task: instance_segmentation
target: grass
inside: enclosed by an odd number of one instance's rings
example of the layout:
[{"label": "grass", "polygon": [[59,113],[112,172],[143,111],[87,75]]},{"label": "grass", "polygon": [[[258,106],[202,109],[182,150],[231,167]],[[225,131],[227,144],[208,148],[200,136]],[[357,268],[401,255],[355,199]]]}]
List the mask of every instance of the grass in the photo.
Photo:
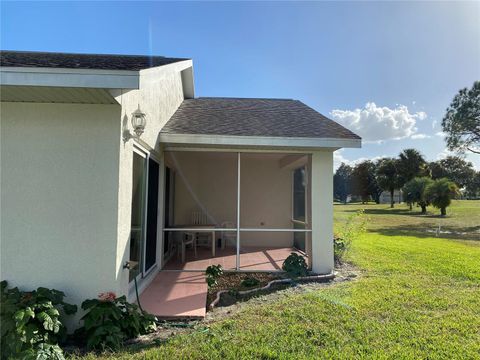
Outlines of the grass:
[{"label": "grass", "polygon": [[[209,331],[177,336],[166,343],[141,349],[131,348],[115,354],[97,356],[89,355],[84,359],[284,359],[321,358],[344,359],[480,359],[480,243],[475,231],[480,218],[480,202],[458,201],[449,209],[449,218],[441,219],[409,213],[403,205],[391,211],[386,205],[366,205],[370,227],[369,232],[353,244],[347,258],[361,269],[363,274],[358,281],[340,283],[323,289],[304,293],[290,293],[276,301],[262,305],[248,306],[239,314],[211,325]],[[335,205],[336,226],[340,225],[351,212],[363,207],[359,205]],[[453,238],[434,237],[423,229],[438,226],[439,220],[441,226],[462,234],[444,233]]]},{"label": "grass", "polygon": [[436,231],[440,230],[441,236],[450,238],[480,240],[480,201],[458,201],[454,200],[449,208],[447,208],[447,217],[441,217],[439,210],[429,206],[427,215],[422,215],[419,208],[414,207],[412,211],[404,204],[396,204],[392,210],[389,205],[383,204],[379,205],[371,203],[365,205],[359,204],[345,205],[335,204],[334,208],[335,224],[340,225],[351,213],[361,209],[365,209],[365,213],[370,216],[371,220],[368,230],[387,235],[402,235],[422,237],[428,237],[435,236]]}]

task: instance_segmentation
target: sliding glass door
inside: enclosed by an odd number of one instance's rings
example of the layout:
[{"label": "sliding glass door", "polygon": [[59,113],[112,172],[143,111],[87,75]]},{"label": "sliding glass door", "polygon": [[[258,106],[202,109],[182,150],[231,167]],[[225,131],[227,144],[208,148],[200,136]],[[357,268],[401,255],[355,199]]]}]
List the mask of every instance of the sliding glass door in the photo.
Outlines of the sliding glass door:
[{"label": "sliding glass door", "polygon": [[148,273],[156,264],[157,234],[158,217],[159,173],[159,163],[152,158],[146,153],[135,148],[133,155],[132,184],[132,201],[131,224],[130,249],[130,260],[132,267],[130,274],[130,282],[136,277],[141,277]]},{"label": "sliding glass door", "polygon": [[147,208],[146,240],[145,249],[145,263],[144,270],[146,274],[156,263],[157,235],[158,206],[159,186],[159,164],[151,158],[148,159],[148,185]]}]

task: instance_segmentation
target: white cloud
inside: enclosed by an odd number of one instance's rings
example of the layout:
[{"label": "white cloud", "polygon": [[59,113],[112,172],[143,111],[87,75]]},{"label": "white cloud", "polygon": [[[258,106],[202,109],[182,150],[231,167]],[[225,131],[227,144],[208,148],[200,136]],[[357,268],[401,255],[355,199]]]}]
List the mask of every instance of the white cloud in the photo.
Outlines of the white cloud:
[{"label": "white cloud", "polygon": [[443,151],[438,154],[436,160],[440,160],[446,158],[448,156],[452,156],[456,155],[455,153],[451,151],[446,148]]},{"label": "white cloud", "polygon": [[437,133],[436,131],[435,136],[441,137],[445,137],[446,135],[444,132],[440,131],[438,132]]},{"label": "white cloud", "polygon": [[349,164],[350,161],[343,157],[342,153],[343,149],[340,149],[334,152],[334,171],[340,166],[342,162],[348,164]]},{"label": "white cloud", "polygon": [[369,160],[374,162],[382,158],[387,157],[389,156],[385,155],[379,156],[370,157],[372,158],[366,157],[361,157],[354,160],[349,160],[345,158],[342,154],[342,153],[344,149],[340,149],[334,152],[334,171],[342,164],[340,163],[344,163],[347,165],[354,166],[357,164],[366,160]]},{"label": "white cloud", "polygon": [[364,108],[359,108],[352,110],[343,110],[335,109],[330,113],[333,119],[350,129],[359,135],[366,141],[377,142],[383,140],[393,139],[397,140],[412,136],[417,132],[416,121],[425,119],[428,115],[424,112],[420,112],[410,113],[407,107],[403,105],[398,105],[393,109],[386,107],[377,107],[375,103],[369,101]]},{"label": "white cloud", "polygon": [[411,136],[411,139],[417,140],[418,139],[422,139],[431,138],[431,136],[426,134],[418,133],[420,134],[415,134]]}]

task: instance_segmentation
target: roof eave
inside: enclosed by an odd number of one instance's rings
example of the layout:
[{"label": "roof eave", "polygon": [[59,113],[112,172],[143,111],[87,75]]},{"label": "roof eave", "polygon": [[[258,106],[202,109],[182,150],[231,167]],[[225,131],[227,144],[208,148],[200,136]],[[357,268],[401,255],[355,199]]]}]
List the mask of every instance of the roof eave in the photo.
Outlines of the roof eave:
[{"label": "roof eave", "polygon": [[298,149],[321,149],[330,148],[334,149],[343,148],[361,148],[361,139],[339,138],[294,137],[247,136],[220,135],[206,134],[182,134],[160,133],[160,142],[167,145],[181,145],[214,146],[249,147],[293,148]]}]

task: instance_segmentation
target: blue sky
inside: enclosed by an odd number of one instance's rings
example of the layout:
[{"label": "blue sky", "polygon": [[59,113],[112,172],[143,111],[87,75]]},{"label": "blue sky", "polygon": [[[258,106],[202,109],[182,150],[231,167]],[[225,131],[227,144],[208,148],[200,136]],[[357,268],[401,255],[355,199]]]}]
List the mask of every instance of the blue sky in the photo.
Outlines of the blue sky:
[{"label": "blue sky", "polygon": [[[316,2],[222,2],[1,2],[1,49],[102,53],[149,54],[193,58],[197,96],[273,97],[298,99],[356,131],[366,139],[363,149],[347,149],[336,153],[336,161],[353,162],[358,159],[397,155],[403,148],[416,147],[431,161],[446,155],[440,124],[446,108],[458,90],[472,85],[474,80],[480,80],[480,2]],[[470,155],[466,157],[480,169],[480,155]]]}]

